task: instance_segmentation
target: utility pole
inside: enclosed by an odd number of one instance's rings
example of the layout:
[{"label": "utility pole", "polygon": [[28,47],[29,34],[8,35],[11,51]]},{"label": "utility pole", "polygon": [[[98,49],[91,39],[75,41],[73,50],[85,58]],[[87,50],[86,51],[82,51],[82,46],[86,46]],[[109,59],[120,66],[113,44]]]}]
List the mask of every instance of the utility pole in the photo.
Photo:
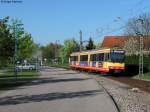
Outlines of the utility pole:
[{"label": "utility pole", "polygon": [[55,43],[55,62],[56,60],[58,65],[58,44],[59,40],[56,40]]},{"label": "utility pole", "polygon": [[56,58],[57,58],[56,54],[57,50],[57,39],[55,42],[55,64],[56,62]]},{"label": "utility pole", "polygon": [[[142,31],[140,34],[138,31],[137,35],[139,36],[139,77],[142,76],[143,76],[143,47],[144,43],[143,40],[143,36]],[[140,23],[142,26],[141,26],[143,30],[143,24],[144,23],[143,19],[138,19],[137,22],[141,22]]]},{"label": "utility pole", "polygon": [[80,35],[80,53],[82,50],[82,42],[83,44],[82,39],[82,32],[81,29],[79,33]]},{"label": "utility pole", "polygon": [[140,35],[140,48],[139,61],[139,75],[143,76],[143,35]]}]

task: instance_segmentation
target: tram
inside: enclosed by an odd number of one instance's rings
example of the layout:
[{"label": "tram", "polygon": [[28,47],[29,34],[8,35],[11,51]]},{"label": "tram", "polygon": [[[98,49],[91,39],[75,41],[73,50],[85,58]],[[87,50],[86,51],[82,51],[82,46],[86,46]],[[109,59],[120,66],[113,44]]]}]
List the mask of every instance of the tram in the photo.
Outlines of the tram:
[{"label": "tram", "polygon": [[105,73],[116,73],[123,72],[125,69],[125,65],[124,61],[125,57],[125,51],[123,50],[117,50],[109,48],[104,48],[106,49],[101,49],[91,50],[80,52],[72,52],[74,53],[70,54],[69,63],[70,67],[74,69],[81,69],[89,71],[93,71]]}]

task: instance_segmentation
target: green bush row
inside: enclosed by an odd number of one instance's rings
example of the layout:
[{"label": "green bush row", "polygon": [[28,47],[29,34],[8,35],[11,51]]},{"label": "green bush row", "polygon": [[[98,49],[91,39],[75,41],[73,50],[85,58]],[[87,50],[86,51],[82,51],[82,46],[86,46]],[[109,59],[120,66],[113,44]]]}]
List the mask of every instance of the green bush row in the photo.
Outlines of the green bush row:
[{"label": "green bush row", "polygon": [[[135,55],[131,55],[133,56],[126,56],[125,59],[125,64],[128,65],[137,65],[138,67],[139,63],[139,56]],[[150,56],[144,56],[143,59],[143,63],[145,68],[150,69]]]}]

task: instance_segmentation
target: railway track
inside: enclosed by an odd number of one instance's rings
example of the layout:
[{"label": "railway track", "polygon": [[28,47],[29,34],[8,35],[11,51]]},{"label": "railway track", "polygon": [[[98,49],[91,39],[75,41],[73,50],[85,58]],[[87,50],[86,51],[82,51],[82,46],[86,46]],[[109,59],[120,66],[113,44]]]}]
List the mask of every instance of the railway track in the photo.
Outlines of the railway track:
[{"label": "railway track", "polygon": [[150,81],[141,80],[137,79],[134,79],[130,77],[121,76],[119,77],[110,76],[106,76],[106,78],[117,81],[123,83],[124,83],[132,87],[135,87],[140,89],[146,92],[150,93]]},{"label": "railway track", "polygon": [[[150,93],[150,81],[146,81],[142,80],[134,79],[130,76],[126,76],[122,74],[122,76],[116,76],[104,75],[100,75],[99,73],[83,71],[78,71],[81,72],[82,72],[92,77],[93,78],[95,78],[97,83],[103,88],[105,92],[110,98],[112,102],[116,108],[117,110],[115,111],[120,112],[129,111],[135,111],[140,110],[137,112],[141,112],[143,110],[150,110],[149,105],[150,104],[146,102],[149,102],[149,97],[144,95],[148,95],[144,93],[139,91],[135,92],[137,91],[134,92],[126,90],[126,87],[124,90],[124,86],[122,86],[116,83],[111,83],[112,81],[107,80],[109,79],[114,80],[114,81],[123,83],[130,86],[129,87],[128,89],[137,88],[139,88],[141,90],[147,92],[145,93]],[[117,86],[117,91],[116,89]],[[119,86],[119,90],[118,88]]]},{"label": "railway track", "polygon": [[[98,75],[100,76],[98,77],[103,77],[116,81],[126,84],[132,87],[138,88],[148,93],[150,93],[150,81],[141,80],[137,79],[133,79],[133,78],[127,75],[126,77],[124,74],[119,74],[119,76],[115,76],[111,75],[113,76],[107,75],[100,75],[98,74],[100,73],[87,72],[91,75]],[[87,73],[86,71],[82,71],[82,72]]]}]

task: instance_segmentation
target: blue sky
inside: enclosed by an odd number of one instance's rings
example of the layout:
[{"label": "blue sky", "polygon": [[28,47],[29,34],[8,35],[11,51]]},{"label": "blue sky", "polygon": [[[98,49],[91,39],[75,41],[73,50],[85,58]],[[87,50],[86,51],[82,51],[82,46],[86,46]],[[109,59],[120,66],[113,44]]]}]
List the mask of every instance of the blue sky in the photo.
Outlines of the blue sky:
[{"label": "blue sky", "polygon": [[[122,30],[117,30],[113,32],[111,32],[112,30],[117,29],[124,25],[125,22],[130,18],[139,14],[143,12],[149,12],[150,10],[150,4],[149,0],[21,0],[24,2],[13,4],[15,3],[8,4],[4,3],[0,3],[0,18],[3,18],[5,16],[9,16],[12,18],[17,18],[21,19],[23,23],[26,30],[31,33],[35,42],[39,43],[43,45],[47,44],[50,42],[54,42],[58,39],[61,44],[66,39],[74,37],[78,40],[79,40],[79,30],[83,30],[83,39],[86,40],[91,36],[92,36],[95,42],[100,42],[103,38],[103,36],[108,35],[120,35],[122,34]],[[121,20],[115,21],[117,17],[121,17]]]}]

